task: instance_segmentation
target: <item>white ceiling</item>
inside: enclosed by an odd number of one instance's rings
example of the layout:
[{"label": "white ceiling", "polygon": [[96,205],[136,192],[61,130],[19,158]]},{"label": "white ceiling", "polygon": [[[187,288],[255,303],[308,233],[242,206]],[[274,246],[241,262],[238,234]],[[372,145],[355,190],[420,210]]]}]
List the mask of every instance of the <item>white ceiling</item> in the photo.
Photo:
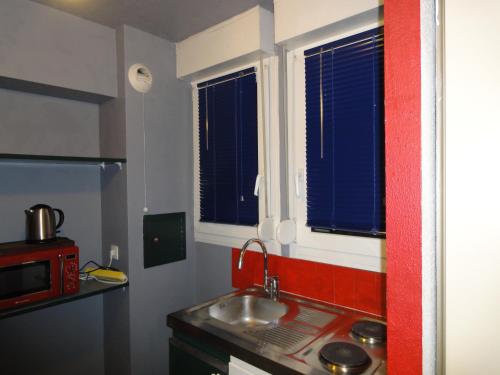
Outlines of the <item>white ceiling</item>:
[{"label": "white ceiling", "polygon": [[203,30],[252,7],[259,4],[272,11],[273,5],[273,0],[30,0],[35,2],[49,6],[104,25],[115,28],[120,25],[126,24],[176,42]]}]

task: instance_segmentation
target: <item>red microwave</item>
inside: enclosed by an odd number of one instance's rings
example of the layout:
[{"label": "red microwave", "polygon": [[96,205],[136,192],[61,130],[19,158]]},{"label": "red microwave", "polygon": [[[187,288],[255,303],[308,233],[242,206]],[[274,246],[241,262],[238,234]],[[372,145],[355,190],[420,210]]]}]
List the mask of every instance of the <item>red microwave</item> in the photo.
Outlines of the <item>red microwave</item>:
[{"label": "red microwave", "polygon": [[59,238],[53,242],[42,244],[27,244],[23,242],[0,243],[0,309],[5,309],[66,295],[77,293],[79,289],[79,249],[75,245],[73,241],[65,238]]}]

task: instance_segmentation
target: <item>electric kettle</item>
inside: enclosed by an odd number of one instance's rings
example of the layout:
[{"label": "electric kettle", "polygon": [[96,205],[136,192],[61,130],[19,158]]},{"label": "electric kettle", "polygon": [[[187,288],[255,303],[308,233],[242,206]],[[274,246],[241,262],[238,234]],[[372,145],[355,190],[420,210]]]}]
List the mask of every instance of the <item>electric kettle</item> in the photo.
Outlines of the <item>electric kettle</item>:
[{"label": "electric kettle", "polygon": [[[26,242],[31,243],[38,243],[49,242],[56,239],[57,228],[60,228],[64,221],[64,214],[61,209],[56,209],[44,204],[38,204],[25,211],[26,217]],[[59,213],[59,219],[56,226],[55,212]]]}]

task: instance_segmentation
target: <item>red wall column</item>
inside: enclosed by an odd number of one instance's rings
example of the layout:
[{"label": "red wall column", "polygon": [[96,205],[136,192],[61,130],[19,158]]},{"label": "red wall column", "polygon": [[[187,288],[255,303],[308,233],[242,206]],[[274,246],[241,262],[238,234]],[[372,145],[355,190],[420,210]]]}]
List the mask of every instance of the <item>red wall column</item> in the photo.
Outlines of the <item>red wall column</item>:
[{"label": "red wall column", "polygon": [[421,227],[421,105],[420,0],[386,0],[384,8],[385,40],[386,157],[387,215],[387,308],[388,330],[388,369],[390,375],[422,375],[422,326]]}]

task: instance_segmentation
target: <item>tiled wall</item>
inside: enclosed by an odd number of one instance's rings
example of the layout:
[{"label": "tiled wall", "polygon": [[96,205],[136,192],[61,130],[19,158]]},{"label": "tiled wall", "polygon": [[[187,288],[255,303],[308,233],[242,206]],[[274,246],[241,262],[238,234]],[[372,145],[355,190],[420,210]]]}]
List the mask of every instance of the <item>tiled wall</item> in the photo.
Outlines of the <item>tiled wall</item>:
[{"label": "tiled wall", "polygon": [[[380,316],[386,316],[386,301],[385,297],[386,283],[386,274],[373,272],[290,258],[270,255],[269,260],[269,274],[280,276],[280,290],[319,300],[360,310]],[[237,264],[240,249],[232,249],[232,282],[234,288],[245,288],[255,284],[263,285],[263,257],[261,253],[249,251],[245,254],[243,270],[238,271]]]}]

